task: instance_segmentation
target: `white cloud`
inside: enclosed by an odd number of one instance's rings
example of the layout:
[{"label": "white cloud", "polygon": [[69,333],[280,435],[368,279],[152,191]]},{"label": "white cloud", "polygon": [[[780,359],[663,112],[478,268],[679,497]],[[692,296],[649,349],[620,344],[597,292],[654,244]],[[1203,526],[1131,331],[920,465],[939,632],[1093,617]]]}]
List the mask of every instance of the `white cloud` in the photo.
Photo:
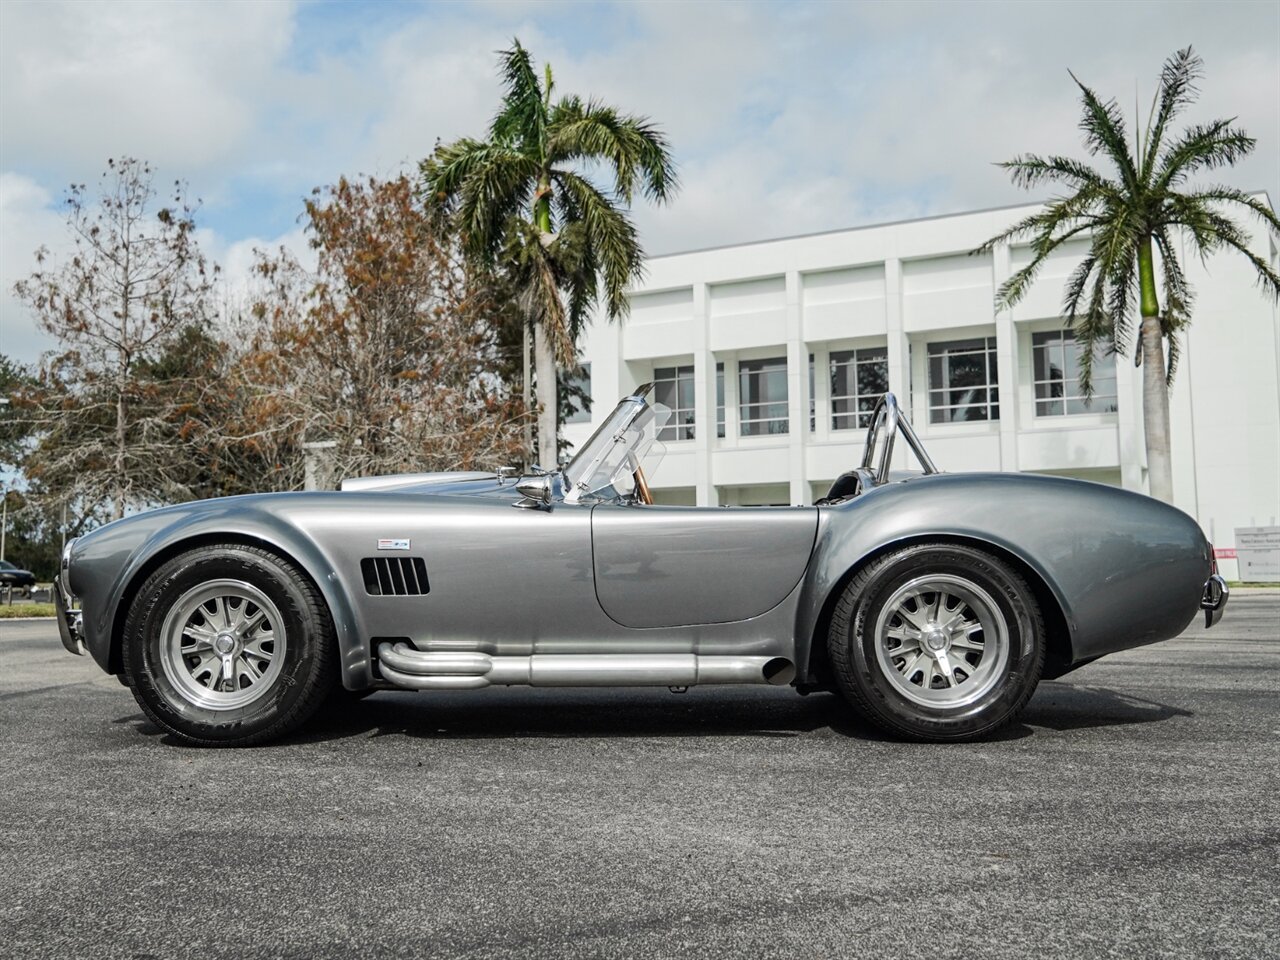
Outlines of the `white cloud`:
[{"label": "white cloud", "polygon": [[42,351],[51,348],[52,343],[35,325],[25,306],[13,294],[13,285],[36,268],[35,250],[45,245],[55,257],[70,246],[66,238],[64,222],[50,206],[52,199],[47,191],[30,178],[11,173],[0,173],[0,275],[0,352],[25,361],[33,361]]},{"label": "white cloud", "polygon": [[3,81],[0,85],[0,114],[3,118],[3,164],[6,169],[54,170],[84,177],[86,161],[95,172],[106,157],[127,154],[142,157],[163,168],[182,168],[186,174],[218,168],[238,155],[255,127],[259,111],[271,102],[273,72],[290,46],[294,5],[286,2],[254,3],[229,1],[217,3],[5,3],[0,43]]},{"label": "white cloud", "polygon": [[[1163,58],[1192,40],[1207,62],[1203,98],[1190,119],[1233,114],[1260,141],[1257,154],[1221,178],[1240,187],[1280,191],[1280,6],[1248,3],[1116,4],[1101,5],[1001,3],[733,5],[720,3],[383,5],[361,8],[283,3],[5,3],[0,6],[0,169],[5,170],[3,240],[5,284],[29,267],[30,250],[61,229],[48,199],[66,180],[91,180],[111,154],[126,152],[152,160],[164,177],[185,177],[206,201],[205,220],[224,222],[232,210],[244,222],[207,241],[229,276],[244,276],[254,234],[300,245],[300,232],[283,226],[310,187],[355,172],[390,175],[429,152],[435,140],[482,133],[500,96],[493,52],[518,34],[539,59],[553,63],[560,90],[589,94],[659,121],[671,137],[685,186],[671,207],[635,211],[651,253],[1025,200],[992,163],[1024,151],[1081,153],[1076,96],[1067,67],[1131,112],[1135,85],[1145,108]],[[6,344],[30,342],[7,294],[1,306]],[[276,211],[258,223],[244,209],[247,196]]]}]

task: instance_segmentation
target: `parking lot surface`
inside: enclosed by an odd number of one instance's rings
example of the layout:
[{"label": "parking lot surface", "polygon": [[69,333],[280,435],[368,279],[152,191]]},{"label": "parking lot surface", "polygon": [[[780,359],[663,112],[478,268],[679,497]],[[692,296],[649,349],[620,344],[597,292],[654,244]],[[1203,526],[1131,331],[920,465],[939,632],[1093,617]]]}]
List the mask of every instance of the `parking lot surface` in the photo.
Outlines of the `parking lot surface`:
[{"label": "parking lot surface", "polygon": [[124,687],[60,648],[52,622],[0,622],[0,954],[13,957],[923,957],[1263,957],[1280,955],[1280,593],[1240,593],[1215,629],[1109,657],[1040,688],[1020,722],[994,742],[932,747],[887,741],[851,717],[835,697],[767,688],[614,691],[534,690],[378,694],[280,744],[239,751],[189,749],[149,725]]}]

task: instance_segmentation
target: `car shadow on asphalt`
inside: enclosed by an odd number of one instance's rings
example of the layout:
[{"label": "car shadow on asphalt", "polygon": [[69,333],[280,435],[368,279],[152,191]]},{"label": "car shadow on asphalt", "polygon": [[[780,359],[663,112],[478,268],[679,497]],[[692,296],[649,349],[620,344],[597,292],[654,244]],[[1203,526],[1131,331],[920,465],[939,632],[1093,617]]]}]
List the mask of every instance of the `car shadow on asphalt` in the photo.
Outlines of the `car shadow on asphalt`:
[{"label": "car shadow on asphalt", "polygon": [[1020,723],[1062,731],[1068,730],[1159,722],[1175,717],[1189,717],[1194,715],[1192,711],[1107,688],[1055,681],[1042,682],[1020,719]]},{"label": "car shadow on asphalt", "polygon": [[[822,693],[802,697],[786,689],[704,689],[673,697],[665,691],[543,690],[516,689],[418,694],[396,691],[382,691],[360,701],[332,701],[299,732],[278,742],[282,745],[394,736],[428,739],[522,739],[526,738],[731,737],[793,738],[805,736],[836,737],[882,742],[894,740],[857,717],[837,695]],[[1036,735],[1038,728],[1057,731],[1150,723],[1193,714],[1187,710],[1103,688],[1054,681],[1043,683],[1019,719],[985,740],[989,743],[1017,740]],[[139,732],[180,744],[137,713],[116,719],[115,723],[133,723]]]}]

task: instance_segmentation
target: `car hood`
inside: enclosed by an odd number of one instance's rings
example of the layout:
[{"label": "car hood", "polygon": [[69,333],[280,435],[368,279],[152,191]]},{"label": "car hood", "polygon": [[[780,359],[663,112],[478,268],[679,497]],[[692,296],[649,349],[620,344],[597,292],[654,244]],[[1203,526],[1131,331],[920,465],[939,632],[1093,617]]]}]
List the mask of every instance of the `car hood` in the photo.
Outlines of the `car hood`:
[{"label": "car hood", "polygon": [[388,492],[422,494],[444,496],[497,496],[515,499],[520,496],[515,489],[516,479],[504,479],[492,472],[468,471],[418,473],[345,479],[340,486],[342,492]]}]

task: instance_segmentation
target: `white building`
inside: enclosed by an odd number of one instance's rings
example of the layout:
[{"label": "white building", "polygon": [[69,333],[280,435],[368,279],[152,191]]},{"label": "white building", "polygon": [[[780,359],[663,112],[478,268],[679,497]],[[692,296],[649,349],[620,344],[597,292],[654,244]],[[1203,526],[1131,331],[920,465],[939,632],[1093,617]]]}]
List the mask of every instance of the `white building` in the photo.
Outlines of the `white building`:
[{"label": "white building", "polygon": [[[1147,485],[1141,409],[1141,376],[1130,356],[1098,361],[1092,405],[1080,401],[1074,373],[1078,351],[1060,316],[1065,279],[1082,257],[1083,243],[1068,245],[1046,265],[1031,293],[1012,311],[996,312],[993,293],[1002,281],[1028,259],[1028,248],[1000,246],[990,256],[967,253],[1036,208],[1021,206],[672,254],[649,260],[646,282],[631,295],[631,316],[622,324],[595,323],[584,340],[583,356],[597,423],[628,390],[651,379],[659,382],[657,398],[675,410],[665,435],[666,455],[652,485],[657,501],[681,505],[810,503],[861,458],[866,409],[886,387],[899,397],[938,468],[948,471],[1030,471],[1072,476],[1145,492]],[[1233,547],[1235,527],[1275,525],[1280,514],[1280,330],[1276,307],[1255,283],[1251,268],[1240,255],[1221,255],[1202,266],[1193,255],[1182,260],[1198,296],[1171,400],[1175,499],[1220,547]],[[1253,252],[1275,267],[1280,240],[1254,229]],[[580,445],[594,427],[584,419],[566,427],[568,440]],[[905,444],[897,445],[897,467],[914,470]],[[1235,577],[1234,563],[1224,562],[1224,574]]]}]

